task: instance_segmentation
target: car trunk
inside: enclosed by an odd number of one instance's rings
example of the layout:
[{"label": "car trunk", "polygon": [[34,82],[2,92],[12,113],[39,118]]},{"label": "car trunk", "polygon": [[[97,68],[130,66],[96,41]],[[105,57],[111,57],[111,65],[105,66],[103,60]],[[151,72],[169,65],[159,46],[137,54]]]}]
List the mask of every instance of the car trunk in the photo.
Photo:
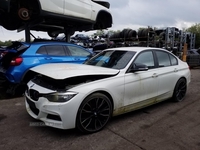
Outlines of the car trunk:
[{"label": "car trunk", "polygon": [[20,60],[21,62],[22,60],[22,58],[18,57],[22,54],[29,48],[29,46],[24,44],[20,42],[13,42],[13,44],[12,45],[5,48],[6,49],[2,51],[0,57],[0,67],[6,70],[11,66],[14,66],[18,64]]}]

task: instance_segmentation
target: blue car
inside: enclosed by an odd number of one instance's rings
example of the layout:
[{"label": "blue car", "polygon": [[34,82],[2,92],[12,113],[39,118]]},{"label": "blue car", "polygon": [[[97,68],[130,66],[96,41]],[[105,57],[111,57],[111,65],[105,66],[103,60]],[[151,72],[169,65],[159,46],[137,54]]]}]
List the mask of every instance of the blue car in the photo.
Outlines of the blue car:
[{"label": "blue car", "polygon": [[82,47],[77,45],[64,42],[48,41],[44,41],[46,42],[37,42],[29,43],[15,42],[10,46],[1,51],[0,62],[0,84],[2,85],[6,85],[7,89],[8,89],[7,92],[13,95],[14,94],[20,93],[24,90],[24,86],[29,80],[35,76],[36,75],[31,72],[29,72],[29,69],[35,66],[48,63],[57,63],[61,62],[72,63],[78,63],[80,64],[84,62],[93,55],[92,51],[90,51]]}]

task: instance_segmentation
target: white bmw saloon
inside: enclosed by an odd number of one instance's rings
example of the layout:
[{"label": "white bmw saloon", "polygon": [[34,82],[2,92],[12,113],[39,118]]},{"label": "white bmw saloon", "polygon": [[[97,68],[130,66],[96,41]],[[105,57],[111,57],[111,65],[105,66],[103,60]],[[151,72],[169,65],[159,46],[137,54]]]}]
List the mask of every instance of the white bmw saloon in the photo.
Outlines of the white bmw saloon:
[{"label": "white bmw saloon", "polygon": [[29,115],[36,119],[43,121],[48,126],[63,129],[77,128],[81,131],[87,133],[93,133],[99,131],[105,127],[111,117],[132,111],[170,99],[179,102],[184,99],[190,79],[191,74],[187,63],[184,62],[168,51],[160,48],[138,47],[119,47],[121,48],[106,49],[83,64],[57,63],[41,65],[31,69],[32,72],[39,74],[34,78],[28,82],[25,97],[26,109]]}]

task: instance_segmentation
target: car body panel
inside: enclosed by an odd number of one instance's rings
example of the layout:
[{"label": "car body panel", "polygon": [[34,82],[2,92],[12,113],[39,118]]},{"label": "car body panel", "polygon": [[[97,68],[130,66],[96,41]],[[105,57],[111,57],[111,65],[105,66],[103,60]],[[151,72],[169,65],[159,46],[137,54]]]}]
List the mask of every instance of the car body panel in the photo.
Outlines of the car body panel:
[{"label": "car body panel", "polygon": [[[97,67],[81,64],[74,64],[58,63],[54,64],[52,63],[50,64],[42,65],[35,67],[31,69],[33,71],[44,75],[55,79],[64,79],[77,76],[95,75],[115,75],[119,73],[119,70],[109,69],[107,68]],[[69,70],[69,72],[66,72],[66,70]]]},{"label": "car body panel", "polygon": [[[66,0],[65,3],[64,7],[65,5],[64,13],[65,15],[69,15],[74,17],[85,18],[83,19],[88,19],[92,20],[91,16],[93,15],[90,15],[94,12],[90,10],[92,10],[92,1],[84,0],[72,1],[68,1]],[[74,11],[75,9],[76,11],[76,12]]]},{"label": "car body panel", "polygon": [[45,11],[51,12],[54,13],[63,15],[64,13],[65,7],[64,9],[65,0],[48,0],[48,4],[46,0],[40,0],[41,9]]},{"label": "car body panel", "polygon": [[140,101],[142,101],[148,98],[149,97],[155,97],[157,96],[157,92],[158,88],[157,79],[155,78],[153,78],[154,70],[150,70],[147,72],[138,72],[134,74],[133,73],[129,73],[125,75],[125,93],[126,97],[124,98],[126,103],[125,105],[129,105],[133,103],[133,102],[136,103]]}]

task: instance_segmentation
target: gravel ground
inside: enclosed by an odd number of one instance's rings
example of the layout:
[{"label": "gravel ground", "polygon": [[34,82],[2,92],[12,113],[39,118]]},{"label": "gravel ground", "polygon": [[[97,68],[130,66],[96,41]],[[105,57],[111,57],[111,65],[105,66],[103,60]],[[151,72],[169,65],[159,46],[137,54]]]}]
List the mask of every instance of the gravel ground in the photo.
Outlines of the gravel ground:
[{"label": "gravel ground", "polygon": [[179,103],[175,103],[168,101],[163,102],[146,108],[113,118],[109,123],[105,129],[97,133],[88,135],[84,135],[75,130],[60,130],[44,126],[29,116],[25,110],[24,99],[23,97],[9,99],[10,97],[4,95],[1,90],[0,113],[0,150],[30,150],[34,149],[41,150],[41,149],[48,150],[59,150],[63,149],[72,150],[124,150],[122,149],[131,150],[200,150],[200,68],[190,70],[192,73],[192,80],[187,93],[185,100]]}]

